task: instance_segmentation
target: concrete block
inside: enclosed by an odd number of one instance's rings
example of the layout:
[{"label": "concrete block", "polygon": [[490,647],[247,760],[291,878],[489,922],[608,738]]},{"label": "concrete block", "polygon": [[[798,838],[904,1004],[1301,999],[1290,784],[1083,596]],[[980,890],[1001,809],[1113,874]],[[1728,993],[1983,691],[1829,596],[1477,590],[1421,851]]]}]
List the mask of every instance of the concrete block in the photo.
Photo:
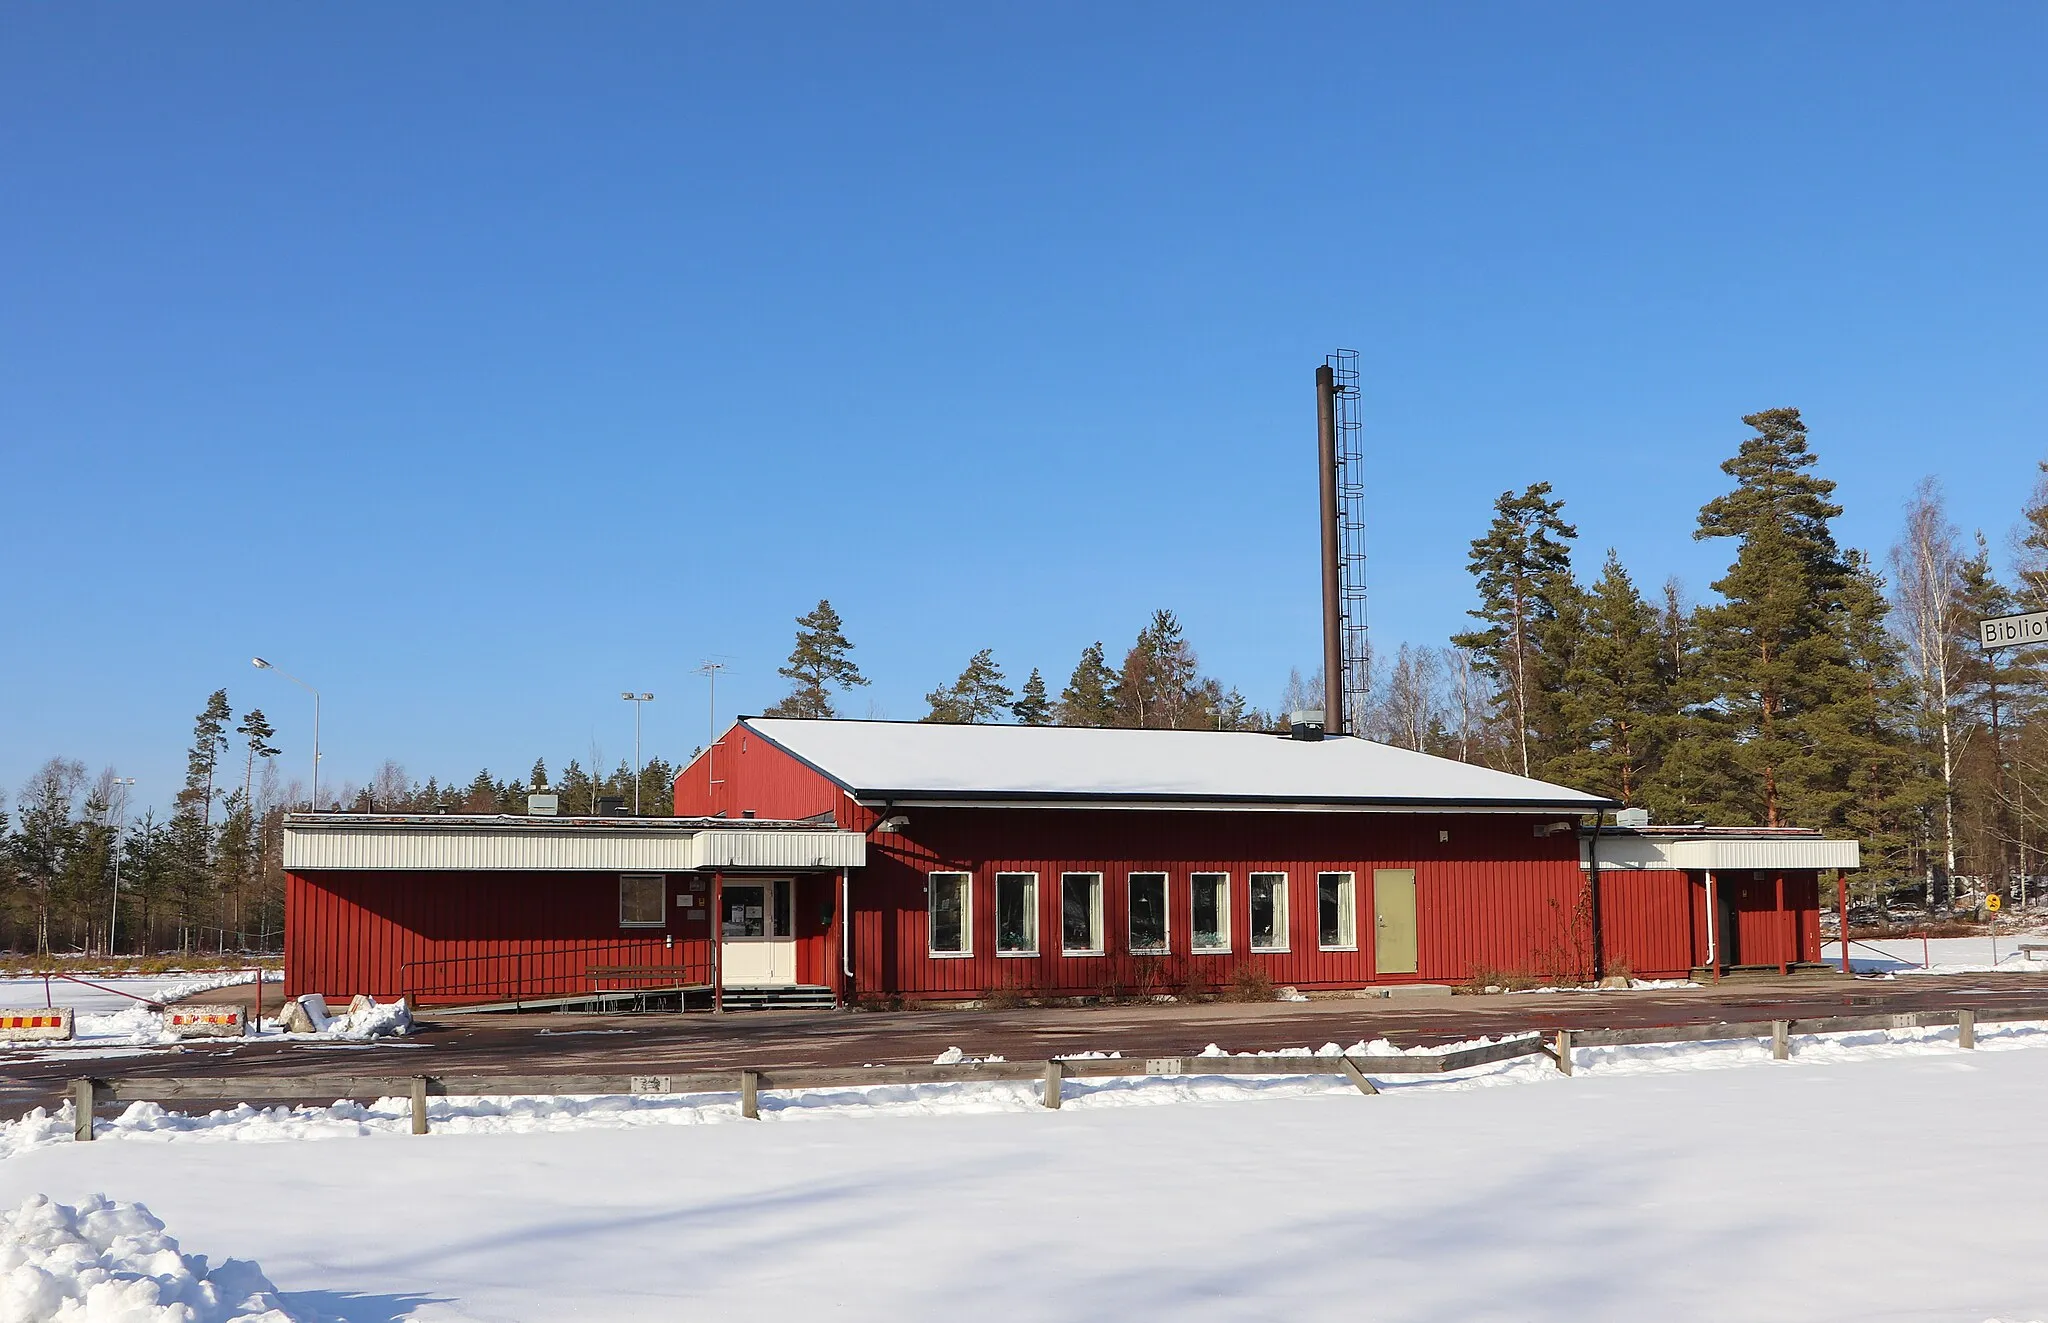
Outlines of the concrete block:
[{"label": "concrete block", "polygon": [[70,1007],[39,1010],[12,1010],[0,1011],[0,1041],[69,1041],[74,1035],[74,1012]]},{"label": "concrete block", "polygon": [[246,1032],[246,1012],[243,1006],[223,1004],[181,1004],[168,1007],[163,1016],[164,1027],[176,1037],[244,1037]]}]

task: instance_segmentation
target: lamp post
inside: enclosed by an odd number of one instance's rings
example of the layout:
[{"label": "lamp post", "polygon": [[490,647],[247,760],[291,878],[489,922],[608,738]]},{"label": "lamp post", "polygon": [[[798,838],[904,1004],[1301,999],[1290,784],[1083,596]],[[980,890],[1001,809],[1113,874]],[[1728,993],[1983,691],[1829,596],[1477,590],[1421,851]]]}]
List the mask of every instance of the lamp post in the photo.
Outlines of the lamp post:
[{"label": "lamp post", "polygon": [[654,699],[654,694],[647,692],[621,692],[621,700],[632,702],[635,706],[634,811],[636,817],[641,816],[641,713],[643,704]]},{"label": "lamp post", "polygon": [[313,695],[315,705],[313,735],[313,757],[312,786],[310,806],[313,811],[318,811],[318,776],[320,760],[320,722],[321,696],[317,689],[260,657],[251,659],[254,667],[273,671],[303,688]]},{"label": "lamp post", "polygon": [[136,783],[133,777],[114,777],[111,784],[119,789],[120,802],[113,842],[113,885],[111,898],[107,955],[111,957],[116,954],[116,941],[120,885],[121,843],[125,830],[125,813],[127,793]]}]

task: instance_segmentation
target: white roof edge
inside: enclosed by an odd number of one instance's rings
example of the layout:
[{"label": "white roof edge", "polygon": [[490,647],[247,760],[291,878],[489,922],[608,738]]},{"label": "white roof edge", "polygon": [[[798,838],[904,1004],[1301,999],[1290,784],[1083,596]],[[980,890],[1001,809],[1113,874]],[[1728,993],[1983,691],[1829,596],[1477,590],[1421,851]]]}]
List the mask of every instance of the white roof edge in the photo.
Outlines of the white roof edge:
[{"label": "white roof edge", "polygon": [[743,727],[863,801],[993,805],[1007,800],[1036,806],[1257,808],[1270,805],[1361,807],[1395,812],[1488,809],[1509,812],[1586,813],[1619,805],[1616,801],[1561,785],[1348,736],[1301,742],[1267,733],[1077,727],[1037,727],[749,717]]},{"label": "white roof edge", "polygon": [[1159,811],[1195,811],[1219,809],[1252,812],[1440,813],[1572,816],[1594,812],[1594,806],[1538,803],[1514,804],[1462,804],[1450,801],[1388,801],[1224,799],[1170,799],[1084,797],[1076,799],[1021,798],[1016,796],[960,797],[902,796],[890,799],[887,792],[848,792],[855,802],[871,809],[892,809],[909,812],[922,808],[1031,809],[1059,808],[1089,810]]}]

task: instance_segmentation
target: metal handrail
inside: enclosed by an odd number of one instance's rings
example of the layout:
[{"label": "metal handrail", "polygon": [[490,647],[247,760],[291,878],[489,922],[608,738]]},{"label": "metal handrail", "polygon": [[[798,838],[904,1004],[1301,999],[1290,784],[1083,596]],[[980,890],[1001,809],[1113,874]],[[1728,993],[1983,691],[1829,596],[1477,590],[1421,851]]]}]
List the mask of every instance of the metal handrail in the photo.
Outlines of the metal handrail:
[{"label": "metal handrail", "polygon": [[[546,993],[541,984],[557,984],[563,992],[598,991],[597,983],[618,983],[630,977],[638,981],[652,980],[654,976],[593,975],[589,970],[556,970],[535,974],[531,966],[542,961],[550,964],[598,954],[612,954],[630,960],[636,953],[616,939],[567,947],[427,958],[401,962],[398,973],[401,994],[451,995],[496,994],[515,999]],[[419,975],[421,970],[488,963],[504,964],[512,964],[511,978],[472,979],[451,985],[436,979],[430,987]],[[689,957],[672,964],[649,960],[641,968],[675,971],[677,987],[690,982],[688,974],[702,974],[700,981],[708,982],[710,963],[708,958]]]}]

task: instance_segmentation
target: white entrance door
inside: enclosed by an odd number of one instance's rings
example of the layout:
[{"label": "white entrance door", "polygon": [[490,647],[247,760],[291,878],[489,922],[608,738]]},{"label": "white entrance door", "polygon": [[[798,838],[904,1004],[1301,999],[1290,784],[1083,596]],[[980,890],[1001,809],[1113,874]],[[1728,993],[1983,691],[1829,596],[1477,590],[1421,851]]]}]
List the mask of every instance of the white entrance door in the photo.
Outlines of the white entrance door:
[{"label": "white entrance door", "polygon": [[793,884],[788,878],[757,882],[726,882],[722,889],[720,968],[723,987],[786,986],[796,984],[796,945],[793,932]]}]

